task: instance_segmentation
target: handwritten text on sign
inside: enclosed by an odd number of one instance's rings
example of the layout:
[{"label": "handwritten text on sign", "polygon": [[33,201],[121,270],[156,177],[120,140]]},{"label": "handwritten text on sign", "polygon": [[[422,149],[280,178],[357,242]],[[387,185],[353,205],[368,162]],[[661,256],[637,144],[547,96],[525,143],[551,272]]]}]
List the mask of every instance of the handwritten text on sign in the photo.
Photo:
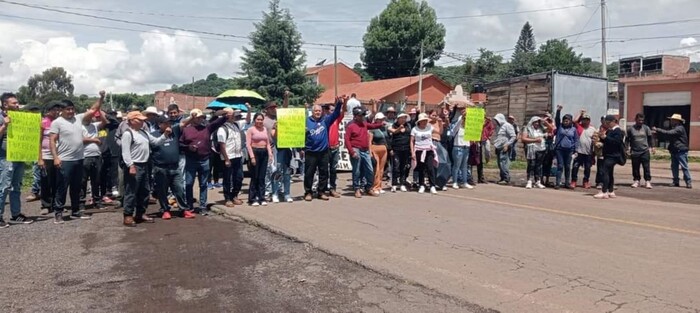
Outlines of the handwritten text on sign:
[{"label": "handwritten text on sign", "polygon": [[485,110],[482,108],[467,108],[465,124],[464,139],[466,141],[481,141],[481,137],[485,116]]},{"label": "handwritten text on sign", "polygon": [[305,108],[285,108],[277,110],[277,146],[280,148],[300,148],[305,147],[306,123],[307,114]]},{"label": "handwritten text on sign", "polygon": [[39,156],[40,142],[40,137],[41,115],[37,113],[32,113],[9,111],[8,114],[11,120],[10,124],[7,131],[7,160],[15,162],[26,162],[37,161]]}]

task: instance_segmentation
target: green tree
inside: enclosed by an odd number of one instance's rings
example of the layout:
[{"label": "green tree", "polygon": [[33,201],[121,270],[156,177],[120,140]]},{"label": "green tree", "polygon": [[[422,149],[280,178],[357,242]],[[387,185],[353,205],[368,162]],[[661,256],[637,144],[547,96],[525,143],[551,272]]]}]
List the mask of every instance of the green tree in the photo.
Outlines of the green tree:
[{"label": "green tree", "polygon": [[189,94],[192,94],[196,96],[204,96],[215,97],[227,90],[234,88],[234,80],[232,79],[220,78],[216,73],[210,73],[206,79],[195,81],[194,84],[190,83],[179,86],[174,84],[170,90],[174,92]]},{"label": "green tree", "polygon": [[515,46],[515,48],[510,65],[509,75],[512,77],[527,75],[534,73],[534,68],[533,63],[537,55],[536,48],[536,44],[533,29],[529,22],[526,22],[521,31],[520,36]]},{"label": "green tree", "polygon": [[446,33],[445,27],[437,21],[435,12],[426,1],[406,0],[392,0],[380,15],[372,19],[363,38],[364,48],[361,58],[368,73],[376,79],[383,79],[417,75],[419,71],[419,63],[421,43],[423,42],[425,66],[429,68],[434,66],[434,62],[439,59],[444,48],[445,44],[444,38]]},{"label": "green tree", "polygon": [[553,70],[571,73],[585,73],[587,70],[583,63],[581,54],[577,54],[569,45],[567,40],[548,40],[545,44],[541,45],[534,63],[537,70],[537,72],[544,72]]},{"label": "green tree", "polygon": [[302,38],[288,10],[280,7],[280,0],[271,0],[269,6],[269,11],[263,13],[263,20],[255,25],[255,30],[250,34],[252,50],[244,47],[244,54],[241,70],[247,76],[236,79],[235,83],[242,87],[256,90],[271,100],[282,101],[285,90],[290,90],[292,94],[290,100],[291,104],[313,103],[322,92],[322,87],[314,84],[305,76],[305,64],[306,55],[302,50]]},{"label": "green tree", "polygon": [[462,65],[450,66],[444,67],[440,66],[436,66],[428,70],[428,73],[434,74],[444,81],[453,86],[465,83],[468,79],[468,71],[470,67],[467,63]]},{"label": "green tree", "polygon": [[503,57],[487,49],[479,48],[480,56],[474,63],[471,69],[471,73],[470,82],[490,82],[500,80],[507,76],[507,64],[503,63]]},{"label": "green tree", "polygon": [[80,104],[76,102],[77,98],[73,96],[74,86],[72,83],[72,77],[61,67],[54,67],[44,71],[40,74],[36,74],[29,78],[26,85],[20,87],[18,91],[18,99],[21,103],[29,105],[35,105],[41,108],[51,102],[65,99],[69,99],[76,103],[77,108],[81,110]]},{"label": "green tree", "polygon": [[356,63],[353,68],[354,71],[358,73],[361,77],[361,80],[364,82],[371,81],[375,80],[374,79],[367,71],[362,65],[361,63]]}]

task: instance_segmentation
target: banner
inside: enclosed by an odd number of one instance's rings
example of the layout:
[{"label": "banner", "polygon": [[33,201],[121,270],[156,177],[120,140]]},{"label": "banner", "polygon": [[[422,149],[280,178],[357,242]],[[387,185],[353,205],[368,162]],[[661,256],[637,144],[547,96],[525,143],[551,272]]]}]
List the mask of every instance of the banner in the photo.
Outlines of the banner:
[{"label": "banner", "polygon": [[38,160],[41,141],[41,114],[37,113],[29,113],[25,112],[9,111],[8,114],[11,120],[11,122],[7,130],[7,160],[14,162],[33,162]]},{"label": "banner", "polygon": [[351,114],[345,114],[344,118],[339,125],[339,141],[340,145],[339,150],[339,160],[336,169],[343,172],[348,171],[352,171],[352,166],[351,164],[349,151],[346,149],[344,141],[345,131],[347,124],[351,122],[352,118]]},{"label": "banner", "polygon": [[484,123],[485,115],[485,110],[482,108],[475,107],[467,108],[465,124],[464,139],[466,141],[481,141],[481,136]]},{"label": "banner", "polygon": [[281,108],[277,110],[277,147],[282,148],[301,148],[305,147],[306,123],[307,116],[306,109],[302,108]]}]

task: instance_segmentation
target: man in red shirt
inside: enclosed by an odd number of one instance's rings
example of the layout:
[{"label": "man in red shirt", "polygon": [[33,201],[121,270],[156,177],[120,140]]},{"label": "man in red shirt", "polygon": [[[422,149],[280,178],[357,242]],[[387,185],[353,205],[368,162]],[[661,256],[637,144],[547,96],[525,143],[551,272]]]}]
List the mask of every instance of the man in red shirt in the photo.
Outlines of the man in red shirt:
[{"label": "man in red shirt", "polygon": [[377,129],[383,127],[383,122],[371,124],[365,123],[365,118],[366,110],[360,106],[352,110],[354,120],[347,125],[345,135],[345,145],[351,157],[353,185],[355,192],[355,198],[362,198],[362,189],[364,189],[367,195],[374,196],[380,195],[371,190],[374,180],[374,174],[371,156],[369,151],[370,145],[368,130]]},{"label": "man in red shirt", "polygon": [[[330,162],[329,167],[329,175],[330,195],[335,198],[340,198],[341,194],[337,192],[337,167],[340,155],[339,153],[340,149],[339,126],[344,117],[344,110],[331,125],[329,129]],[[327,104],[323,106],[324,114],[329,115],[333,114],[334,108],[331,104]]]}]

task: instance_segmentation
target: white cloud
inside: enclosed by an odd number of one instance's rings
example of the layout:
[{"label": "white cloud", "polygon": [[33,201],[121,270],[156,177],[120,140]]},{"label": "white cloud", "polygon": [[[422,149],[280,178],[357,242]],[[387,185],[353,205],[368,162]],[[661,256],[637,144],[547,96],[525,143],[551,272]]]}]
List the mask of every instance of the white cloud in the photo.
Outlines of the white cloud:
[{"label": "white cloud", "polygon": [[680,45],[681,48],[686,48],[680,52],[685,55],[690,57],[692,61],[700,61],[700,44],[698,44],[698,40],[692,37],[688,37],[681,40]]},{"label": "white cloud", "polygon": [[29,77],[51,67],[57,66],[64,67],[72,77],[77,93],[94,94],[99,90],[103,89],[113,92],[126,92],[149,93],[188,81],[193,77],[203,77],[213,72],[219,73],[223,76],[236,73],[242,52],[235,48],[230,52],[211,53],[208,47],[198,36],[184,32],[177,32],[172,35],[156,31],[140,34],[141,44],[138,50],[132,52],[123,40],[108,40],[104,42],[79,45],[73,36],[52,32],[38,32],[21,25],[13,25],[15,30],[11,39],[12,44],[0,48],[3,63],[0,67],[0,88],[12,90],[24,84]]},{"label": "white cloud", "polygon": [[[581,27],[588,19],[591,15],[591,10],[583,7],[567,9],[534,12],[525,14],[526,19],[533,25],[537,38],[550,38],[560,36],[564,33],[566,34],[579,32]],[[547,8],[558,8],[585,5],[586,0],[517,0],[518,7],[518,11],[522,11],[541,10]]]}]

